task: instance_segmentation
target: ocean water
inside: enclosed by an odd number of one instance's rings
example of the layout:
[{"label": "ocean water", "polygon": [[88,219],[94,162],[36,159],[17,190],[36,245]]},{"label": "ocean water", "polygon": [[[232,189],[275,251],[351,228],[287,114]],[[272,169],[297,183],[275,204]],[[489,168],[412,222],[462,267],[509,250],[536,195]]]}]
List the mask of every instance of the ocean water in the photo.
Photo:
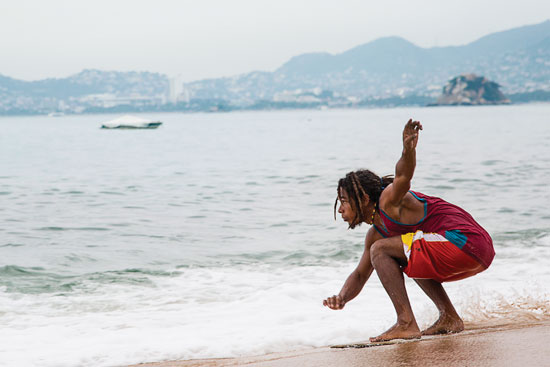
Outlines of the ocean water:
[{"label": "ocean water", "polygon": [[[101,122],[117,116],[0,117],[0,366],[116,366],[153,361],[251,355],[357,341],[379,334],[395,322],[395,312],[375,273],[357,298],[339,312],[322,307],[322,299],[337,293],[361,256],[367,225],[351,230],[332,214],[338,179],[353,169],[369,168],[380,174],[391,174],[400,155],[402,126],[410,116],[424,124],[419,143],[413,189],[442,198],[466,208],[492,235],[497,255],[490,269],[472,278],[446,285],[446,289],[465,321],[472,325],[488,322],[519,323],[550,319],[550,104],[488,107],[260,112],[205,114],[163,114],[152,116],[165,122],[159,130],[131,131],[107,131],[99,129]],[[412,281],[406,279],[409,295],[420,326],[429,326],[437,317],[437,310]]]}]

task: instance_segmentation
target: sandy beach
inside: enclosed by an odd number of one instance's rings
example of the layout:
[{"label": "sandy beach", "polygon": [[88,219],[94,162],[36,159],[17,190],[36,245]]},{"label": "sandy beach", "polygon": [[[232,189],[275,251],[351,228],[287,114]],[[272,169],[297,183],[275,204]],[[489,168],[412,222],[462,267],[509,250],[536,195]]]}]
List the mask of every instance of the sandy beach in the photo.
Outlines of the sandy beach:
[{"label": "sandy beach", "polygon": [[398,341],[394,344],[368,347],[352,347],[344,348],[324,347],[290,352],[238,358],[171,361],[134,365],[129,367],[194,367],[211,366],[215,367],[232,366],[280,367],[291,366],[413,366],[550,366],[550,349],[547,345],[550,341],[550,322],[540,322],[528,324],[491,325],[468,327],[463,333],[451,335],[428,337],[413,341]]}]

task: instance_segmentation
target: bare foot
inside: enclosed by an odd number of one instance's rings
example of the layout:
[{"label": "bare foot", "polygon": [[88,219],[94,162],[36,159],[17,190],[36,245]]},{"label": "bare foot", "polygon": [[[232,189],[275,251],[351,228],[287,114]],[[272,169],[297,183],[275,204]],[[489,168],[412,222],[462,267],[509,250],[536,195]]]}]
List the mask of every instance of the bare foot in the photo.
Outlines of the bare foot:
[{"label": "bare foot", "polygon": [[426,329],[422,331],[422,335],[436,335],[454,333],[458,333],[464,330],[464,325],[462,320],[458,316],[454,317],[446,316],[441,316],[433,325]]},{"label": "bare foot", "polygon": [[387,341],[395,339],[420,339],[421,335],[420,331],[416,323],[407,325],[396,324],[379,336],[370,338],[370,342],[378,342]]}]

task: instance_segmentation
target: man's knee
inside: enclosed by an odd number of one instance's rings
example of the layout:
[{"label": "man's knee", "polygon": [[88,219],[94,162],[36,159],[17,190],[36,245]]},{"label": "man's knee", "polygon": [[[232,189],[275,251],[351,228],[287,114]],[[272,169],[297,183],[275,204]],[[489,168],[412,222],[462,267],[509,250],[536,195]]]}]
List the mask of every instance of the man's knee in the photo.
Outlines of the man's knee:
[{"label": "man's knee", "polygon": [[385,239],[380,239],[376,241],[370,246],[370,254],[371,264],[375,267],[375,263],[379,260],[380,256],[383,256],[385,251],[384,252],[385,244]]},{"label": "man's knee", "polygon": [[400,236],[395,237],[380,239],[376,241],[371,245],[370,250],[370,256],[372,265],[375,266],[375,262],[379,261],[382,257],[387,256],[393,258],[401,265],[406,265],[407,260],[404,253],[402,244]]}]

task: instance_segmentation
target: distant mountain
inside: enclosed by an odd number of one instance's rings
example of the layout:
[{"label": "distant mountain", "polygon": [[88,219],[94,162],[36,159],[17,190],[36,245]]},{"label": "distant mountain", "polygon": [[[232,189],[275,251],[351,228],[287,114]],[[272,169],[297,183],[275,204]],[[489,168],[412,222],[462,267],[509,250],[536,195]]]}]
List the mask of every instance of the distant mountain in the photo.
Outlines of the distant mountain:
[{"label": "distant mountain", "polygon": [[15,93],[23,93],[30,97],[39,97],[46,96],[56,98],[78,97],[84,95],[92,94],[111,93],[121,95],[130,95],[134,93],[150,95],[151,94],[161,94],[166,93],[168,86],[168,78],[161,74],[145,72],[124,72],[92,70],[83,70],[83,71],[67,78],[58,79],[54,78],[28,82],[16,80],[11,78],[0,75],[0,90]]},{"label": "distant mountain", "polygon": [[366,71],[370,73],[404,72],[416,70],[417,68],[425,66],[423,61],[429,57],[423,49],[399,37],[386,37],[354,48],[341,54],[333,55],[327,53],[317,54],[305,54],[294,57],[275,72],[280,75],[318,75],[334,73],[343,73],[350,70]]},{"label": "distant mountain", "polygon": [[[272,73],[254,72],[230,78],[198,81],[186,85],[192,95],[204,98],[220,98],[245,104],[250,100],[271,99],[279,93],[290,90],[318,88],[361,99],[376,97],[385,97],[414,94],[437,96],[447,81],[457,75],[472,73],[484,76],[499,83],[505,93],[522,93],[538,90],[550,90],[550,20],[542,23],[491,34],[464,46],[421,48],[399,37],[382,38],[335,55],[327,53],[309,53],[296,56]],[[244,89],[248,92],[245,99],[241,94]]]},{"label": "distant mountain", "polygon": [[[54,78],[35,81],[22,81],[0,75],[0,112],[7,113],[18,113],[26,111],[36,113],[46,113],[54,111],[68,109],[74,112],[82,112],[86,106],[93,106],[98,101],[107,101],[112,104],[116,104],[134,96],[142,96],[157,101],[163,98],[168,90],[168,78],[163,74],[144,72],[126,72],[91,70],[85,70],[70,77],[58,79]],[[87,103],[81,103],[84,99]]]},{"label": "distant mountain", "polygon": [[326,53],[317,53],[305,54],[294,57],[275,72],[291,75],[296,74],[342,72],[349,69],[362,70],[370,72],[386,72],[395,73],[396,71],[415,72],[441,66],[447,63],[460,64],[467,60],[471,61],[490,56],[513,53],[513,52],[538,47],[550,37],[550,20],[541,23],[491,34],[464,46],[459,46],[424,48],[419,47],[402,38],[396,37],[381,38],[366,44],[354,48],[341,54],[333,55]]},{"label": "distant mountain", "polygon": [[385,37],[353,48],[340,54],[321,53],[307,53],[294,57],[273,72],[253,72],[231,77],[200,80],[178,86],[165,75],[146,72],[126,72],[87,70],[67,78],[27,82],[0,75],[0,114],[25,113],[47,113],[53,111],[63,111],[73,113],[96,111],[170,110],[174,109],[201,110],[225,110],[235,108],[271,108],[275,106],[314,106],[322,104],[330,106],[398,104],[400,100],[409,103],[425,104],[435,100],[446,83],[457,75],[476,74],[499,84],[504,92],[513,101],[524,101],[533,98],[548,98],[550,91],[550,21],[491,34],[462,46],[421,48],[400,37]]},{"label": "distant mountain", "polygon": [[468,58],[479,56],[486,56],[506,53],[512,51],[535,47],[541,42],[550,37],[550,19],[540,24],[526,26],[509,30],[494,33],[483,37],[461,48],[465,53],[464,55]]}]

